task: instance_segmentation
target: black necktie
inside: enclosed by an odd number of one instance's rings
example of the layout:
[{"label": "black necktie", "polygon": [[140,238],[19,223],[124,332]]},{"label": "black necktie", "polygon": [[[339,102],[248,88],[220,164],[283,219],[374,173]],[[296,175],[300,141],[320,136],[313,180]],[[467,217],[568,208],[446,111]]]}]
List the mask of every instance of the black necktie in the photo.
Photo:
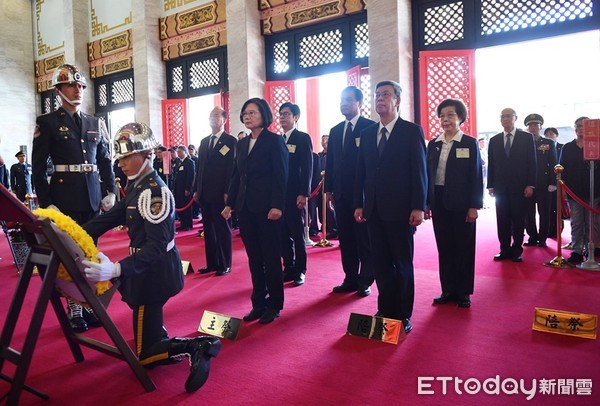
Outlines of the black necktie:
[{"label": "black necktie", "polygon": [[378,145],[378,151],[379,157],[381,157],[385,148],[386,142],[387,142],[387,138],[386,133],[387,135],[387,130],[384,126],[381,131],[381,138]]},{"label": "black necktie", "polygon": [[210,139],[209,146],[209,151],[210,151],[214,148],[214,144],[215,142],[216,136],[212,135]]},{"label": "black necktie", "polygon": [[509,132],[506,136],[505,151],[507,157],[511,156],[510,155],[511,142],[511,138],[512,134],[510,133]]},{"label": "black necktie", "polygon": [[73,116],[73,118],[76,124],[79,131],[80,133],[82,129],[82,123],[81,118],[78,112],[75,112]]},{"label": "black necktie", "polygon": [[348,151],[352,146],[353,139],[352,124],[351,122],[348,122],[344,136],[343,151]]}]

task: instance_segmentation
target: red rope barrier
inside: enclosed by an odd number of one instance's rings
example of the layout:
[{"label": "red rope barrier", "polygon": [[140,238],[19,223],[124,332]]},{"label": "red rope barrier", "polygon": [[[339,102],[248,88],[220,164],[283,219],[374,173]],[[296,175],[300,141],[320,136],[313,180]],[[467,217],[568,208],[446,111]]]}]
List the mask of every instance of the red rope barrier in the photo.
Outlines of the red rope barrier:
[{"label": "red rope barrier", "polygon": [[323,182],[323,180],[321,180],[317,186],[311,193],[309,197],[309,199],[315,197],[319,192],[322,186]]},{"label": "red rope barrier", "polygon": [[120,194],[122,198],[125,198],[126,196],[126,194],[123,188],[119,187],[118,189],[119,189]]},{"label": "red rope barrier", "polygon": [[180,208],[175,208],[176,213],[177,212],[181,212],[184,211],[192,206],[192,205],[194,201],[193,196],[190,200],[184,207]]},{"label": "red rope barrier", "polygon": [[583,207],[589,211],[590,211],[595,214],[600,214],[600,210],[594,208],[590,206],[586,203],[580,198],[568,187],[565,182],[561,180],[561,184],[568,195],[579,204]]}]

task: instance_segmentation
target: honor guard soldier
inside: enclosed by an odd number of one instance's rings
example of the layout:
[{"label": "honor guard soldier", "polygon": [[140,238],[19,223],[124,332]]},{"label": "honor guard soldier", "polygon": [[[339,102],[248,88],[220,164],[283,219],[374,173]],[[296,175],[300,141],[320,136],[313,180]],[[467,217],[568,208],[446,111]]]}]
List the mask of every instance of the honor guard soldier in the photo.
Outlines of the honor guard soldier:
[{"label": "honor guard soldier", "polygon": [[209,337],[185,338],[168,338],[163,325],[163,307],[169,298],[177,294],[183,287],[183,275],[181,259],[174,241],[175,227],[175,204],[173,195],[152,167],[152,150],[158,146],[150,128],[146,124],[130,123],[121,128],[116,134],[114,148],[121,168],[128,179],[127,194],[111,210],[85,224],[84,229],[95,239],[118,225],[126,224],[130,241],[129,256],[116,263],[111,262],[102,252],[97,255],[101,263],[95,263],[85,260],[85,273],[88,280],[96,282],[118,278],[123,301],[133,310],[133,319],[135,346],[140,362],[144,367],[151,368],[155,366],[174,363],[186,356],[190,358],[191,369],[185,385],[186,392],[194,392],[203,385],[208,376],[211,358],[216,356],[221,346],[220,339]]},{"label": "honor guard soldier", "polygon": [[[107,211],[115,204],[115,181],[108,146],[109,137],[104,123],[97,118],[81,112],[80,107],[86,86],[86,79],[76,66],[65,64],[58,67],[53,74],[52,85],[62,101],[62,107],[55,111],[38,117],[34,134],[32,154],[33,185],[36,191],[40,207],[57,209],[69,216],[79,224],[83,224],[96,216],[100,209]],[[77,332],[87,331],[89,325],[96,326],[100,324],[90,309],[83,310],[81,306],[68,299],[70,326]],[[49,182],[47,175],[47,158],[51,158],[54,168]]]},{"label": "honor guard soldier", "polygon": [[12,190],[20,201],[25,201],[26,195],[32,193],[31,180],[31,165],[26,162],[26,157],[24,151],[19,151],[15,156],[19,162],[11,166],[10,173],[10,182]]}]

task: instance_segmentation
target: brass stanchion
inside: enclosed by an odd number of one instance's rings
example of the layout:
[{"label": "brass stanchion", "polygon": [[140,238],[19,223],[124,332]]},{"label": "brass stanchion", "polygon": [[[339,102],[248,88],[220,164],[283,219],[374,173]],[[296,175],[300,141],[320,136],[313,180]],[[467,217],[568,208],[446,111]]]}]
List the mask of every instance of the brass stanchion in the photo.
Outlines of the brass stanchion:
[{"label": "brass stanchion", "polygon": [[321,171],[321,177],[322,187],[321,191],[322,201],[322,217],[321,221],[322,233],[322,237],[320,241],[314,247],[330,247],[334,245],[326,239],[327,229],[327,219],[326,221],[327,213],[327,199],[324,184],[325,171]]},{"label": "brass stanchion", "polygon": [[572,267],[573,265],[568,262],[562,255],[562,232],[561,228],[562,214],[562,185],[561,174],[564,170],[564,167],[560,165],[556,165],[554,168],[557,178],[557,188],[556,192],[557,206],[556,224],[557,246],[557,255],[553,259],[549,261],[544,263],[545,266],[557,268],[563,268]]}]

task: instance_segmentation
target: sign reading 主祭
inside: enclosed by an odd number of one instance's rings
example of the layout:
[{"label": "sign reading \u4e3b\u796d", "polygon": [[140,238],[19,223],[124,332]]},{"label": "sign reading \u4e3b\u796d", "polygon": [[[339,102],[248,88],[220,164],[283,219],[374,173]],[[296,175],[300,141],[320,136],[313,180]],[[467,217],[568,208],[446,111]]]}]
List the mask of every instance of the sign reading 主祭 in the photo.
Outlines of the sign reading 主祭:
[{"label": "sign reading \u4e3b\u796d", "polygon": [[205,310],[202,317],[198,331],[204,333],[226,339],[235,340],[241,326],[242,319],[237,318]]},{"label": "sign reading \u4e3b\u796d", "polygon": [[558,334],[574,336],[591,339],[596,339],[597,333],[597,315],[586,314],[539,308],[535,308],[533,326],[533,330]]},{"label": "sign reading \u4e3b\u796d", "polygon": [[583,120],[584,142],[584,160],[600,160],[600,119],[587,119]]},{"label": "sign reading \u4e3b\u796d", "polygon": [[353,313],[351,313],[347,329],[347,334],[357,336],[368,338],[374,340],[393,344],[397,344],[400,337],[405,338],[405,333],[401,321],[389,318],[377,317]]}]

